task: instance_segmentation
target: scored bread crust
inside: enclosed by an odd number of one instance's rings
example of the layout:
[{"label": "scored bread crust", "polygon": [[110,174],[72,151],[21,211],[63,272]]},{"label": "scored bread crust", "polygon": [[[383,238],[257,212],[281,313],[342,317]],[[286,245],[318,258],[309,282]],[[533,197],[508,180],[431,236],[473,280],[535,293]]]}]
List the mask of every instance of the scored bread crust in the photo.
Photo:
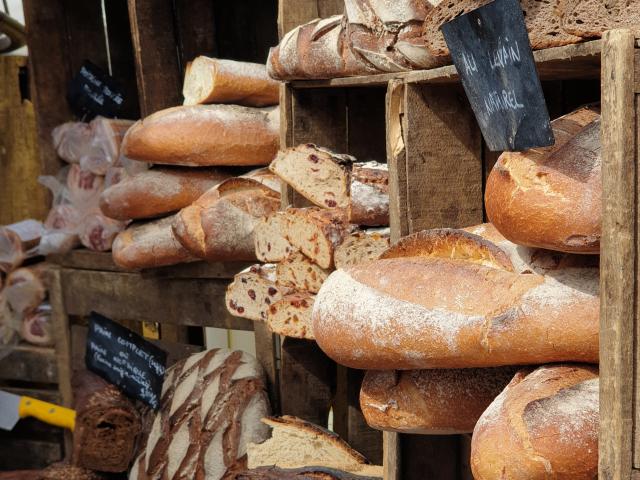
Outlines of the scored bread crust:
[{"label": "scored bread crust", "polygon": [[135,123],[127,132],[122,145],[122,153],[129,159],[161,164],[193,166],[256,166],[269,164],[279,147],[279,117],[277,108],[258,109],[233,105],[196,105],[175,107],[157,112]]},{"label": "scored bread crust", "polygon": [[471,465],[475,480],[492,480],[496,478],[507,478],[511,480],[541,480],[551,478],[561,480],[591,480],[597,477],[598,465],[599,391],[598,370],[596,366],[569,364],[524,369],[518,373],[506,388],[492,403],[479,420],[474,430],[471,447]]},{"label": "scored bread crust", "polygon": [[600,128],[599,111],[584,107],[552,122],[556,142],[554,146],[522,152],[511,152],[502,154],[488,177],[485,195],[485,204],[488,218],[504,237],[517,244],[566,252],[595,254],[599,253],[601,230],[601,200],[602,196]]},{"label": "scored bread crust", "polygon": [[360,394],[360,405],[367,424],[376,429],[405,433],[426,434],[455,434],[472,432],[477,421],[488,406],[510,381],[519,367],[509,366],[495,368],[445,369],[394,371],[367,371],[362,384]]}]

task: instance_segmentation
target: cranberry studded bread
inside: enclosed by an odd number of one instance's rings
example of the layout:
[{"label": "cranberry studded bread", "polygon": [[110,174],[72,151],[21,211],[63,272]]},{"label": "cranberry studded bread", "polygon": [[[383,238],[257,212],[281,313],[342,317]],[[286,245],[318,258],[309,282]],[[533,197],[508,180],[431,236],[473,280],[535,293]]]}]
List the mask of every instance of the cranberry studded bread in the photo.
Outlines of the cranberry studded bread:
[{"label": "cranberry studded bread", "polygon": [[279,113],[278,108],[258,109],[233,105],[195,105],[169,108],[155,113],[135,123],[126,134],[122,146],[122,152],[127,158],[152,163],[191,166],[251,166],[268,165],[278,151],[279,145]]},{"label": "cranberry studded bread", "polygon": [[369,371],[365,374],[360,393],[360,405],[366,421],[373,428],[404,433],[429,434],[456,434],[472,432],[477,421],[489,405],[512,379],[519,367],[497,367],[499,368],[414,370],[402,371]]},{"label": "cranberry studded bread", "polygon": [[142,224],[134,224],[118,235],[113,242],[112,253],[114,262],[123,268],[133,270],[173,265],[198,260],[189,251],[182,246],[173,233],[172,226],[175,217],[169,217]]},{"label": "cranberry studded bread", "polygon": [[336,269],[340,269],[355,265],[372,261],[378,259],[381,254],[390,247],[390,231],[387,227],[386,229],[372,229],[351,233],[341,245],[336,248],[334,258]]},{"label": "cranberry studded bread", "polygon": [[189,65],[186,72],[183,88],[184,105],[219,103],[230,103],[254,107],[262,107],[275,105],[279,104],[279,83],[269,78],[264,64],[260,64],[230,60],[211,58],[204,56],[198,56]]},{"label": "cranberry studded bread", "polygon": [[276,211],[280,206],[280,194],[256,181],[248,178],[234,178],[225,181],[206,193],[190,206],[180,211],[173,224],[173,231],[180,243],[195,256],[209,261],[256,260],[254,230],[261,219]]},{"label": "cranberry studded bread", "polygon": [[119,220],[150,218],[175,212],[191,204],[208,190],[231,176],[227,173],[212,169],[174,168],[159,168],[145,171],[127,178],[105,190],[102,194],[100,200],[100,208],[103,214],[111,218]]},{"label": "cranberry studded bread", "polygon": [[354,450],[336,434],[318,426],[292,416],[285,416],[277,418],[269,418],[262,420],[272,428],[272,437],[259,444],[250,444],[248,448],[248,467],[252,469],[264,466],[274,466],[287,469],[314,466],[326,467],[364,476],[382,477],[382,467],[370,465],[366,458]]},{"label": "cranberry studded bread", "polygon": [[278,211],[260,220],[255,228],[254,235],[255,252],[257,259],[263,262],[279,262],[284,260],[295,249],[285,236],[287,213]]},{"label": "cranberry studded bread", "polygon": [[163,386],[160,409],[156,415],[146,443],[129,476],[129,480],[184,479],[220,480],[247,468],[247,444],[261,442],[268,438],[268,428],[259,420],[270,413],[263,372],[258,362],[245,352],[213,349],[189,357],[168,369]]},{"label": "cranberry studded bread", "polygon": [[303,339],[313,340],[314,338],[312,329],[311,314],[315,298],[315,295],[308,292],[301,291],[283,295],[280,300],[272,304],[269,308],[267,318],[267,327],[274,333],[284,336]]},{"label": "cranberry studded bread", "polygon": [[300,252],[294,251],[287,256],[282,262],[278,263],[276,271],[276,276],[278,285],[286,289],[307,291],[311,293],[317,293],[324,282],[331,272],[331,269],[325,269],[312,262],[310,259]]},{"label": "cranberry studded bread", "polygon": [[600,115],[596,109],[582,108],[551,122],[556,140],[555,146],[519,152],[509,152],[501,155],[488,178],[485,196],[485,204],[488,217],[501,234],[514,243],[572,253],[599,253],[601,230],[601,199],[602,195],[601,174]]},{"label": "cranberry studded bread", "polygon": [[[378,260],[337,271],[331,274],[318,293],[313,310],[313,332],[321,349],[336,362],[352,368],[373,369],[467,368],[566,361],[598,362],[599,277],[597,268],[558,268],[543,275],[535,273],[525,274],[516,272],[507,255],[491,242],[463,231],[436,232],[418,238],[423,244],[422,252],[416,251],[419,244],[413,243],[413,249],[391,249]],[[460,236],[466,238],[462,244],[456,238]]]},{"label": "cranberry studded bread", "polygon": [[378,480],[382,477],[365,477],[334,469],[323,467],[305,467],[293,469],[284,469],[276,467],[270,467],[266,466],[248,470],[235,475],[234,480]]},{"label": "cranberry studded bread", "polygon": [[276,264],[266,264],[262,265],[256,264],[235,275],[234,280],[227,288],[225,300],[228,310],[232,315],[256,321],[266,321],[269,307],[282,298],[282,289],[276,283]]},{"label": "cranberry studded bread", "polygon": [[500,478],[512,480],[546,480],[551,479],[592,480],[598,476],[599,388],[598,371],[597,366],[562,364],[524,369],[517,374],[511,382],[482,415],[474,430],[471,447],[471,466],[475,480],[494,480]]},{"label": "cranberry studded bread", "polygon": [[364,163],[357,163],[353,165],[350,184],[350,198],[348,210],[349,221],[353,224],[367,226],[389,226],[389,173],[387,164],[371,161]]},{"label": "cranberry studded bread", "polygon": [[633,30],[638,33],[640,22],[640,7],[639,2],[618,0],[611,1],[599,0],[558,0],[563,14],[562,26],[565,31],[581,37],[601,37],[606,30],[625,28]]}]

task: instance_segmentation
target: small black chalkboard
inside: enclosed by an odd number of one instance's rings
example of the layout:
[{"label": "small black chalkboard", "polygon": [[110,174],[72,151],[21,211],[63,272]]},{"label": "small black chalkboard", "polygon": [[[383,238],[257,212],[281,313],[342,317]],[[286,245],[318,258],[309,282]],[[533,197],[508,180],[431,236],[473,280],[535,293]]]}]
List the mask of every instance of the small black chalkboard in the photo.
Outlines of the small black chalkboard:
[{"label": "small black chalkboard", "polygon": [[553,145],[555,141],[524,21],[524,17],[519,0],[496,0],[491,3],[446,23],[441,28],[452,57],[488,147],[493,151],[521,151],[529,148]]},{"label": "small black chalkboard", "polygon": [[67,98],[69,104],[75,114],[88,120],[98,115],[113,118],[118,114],[125,101],[120,84],[112,77],[87,59],[82,65],[79,71],[68,85]]},{"label": "small black chalkboard", "polygon": [[99,375],[131,397],[141,400],[156,410],[158,409],[165,372],[167,354],[162,350],[135,333],[107,318],[92,311],[90,318],[85,357],[86,366],[91,371]]}]

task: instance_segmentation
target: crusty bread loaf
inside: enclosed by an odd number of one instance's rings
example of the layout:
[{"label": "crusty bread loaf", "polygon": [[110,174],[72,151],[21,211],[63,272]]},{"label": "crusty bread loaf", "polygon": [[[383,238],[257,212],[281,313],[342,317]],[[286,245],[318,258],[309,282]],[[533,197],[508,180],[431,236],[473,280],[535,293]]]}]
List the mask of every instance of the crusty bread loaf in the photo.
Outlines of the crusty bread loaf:
[{"label": "crusty bread loaf", "polygon": [[356,225],[373,226],[389,226],[389,173],[387,164],[371,161],[364,163],[357,163],[353,165],[350,182],[350,198],[348,210],[349,222]]},{"label": "crusty bread loaf", "polygon": [[278,150],[279,142],[279,113],[277,108],[258,109],[233,105],[195,105],[169,108],[155,113],[135,123],[126,134],[122,147],[123,154],[129,159],[162,164],[194,166],[239,166],[268,165]]},{"label": "crusty bread loaf", "polygon": [[232,260],[255,260],[254,229],[261,219],[276,211],[280,206],[280,194],[256,181],[246,178],[232,178],[211,189],[190,206],[183,209],[177,214],[173,223],[173,230],[176,237],[183,246],[195,256],[211,261]]},{"label": "crusty bread loaf", "polygon": [[259,420],[270,413],[262,369],[254,357],[244,352],[213,349],[190,356],[168,369],[163,385],[160,409],[156,415],[143,452],[131,471],[130,480],[179,479],[221,480],[247,468],[246,459],[247,445],[253,442],[260,442],[268,438],[268,428]]},{"label": "crusty bread loaf", "polygon": [[509,152],[501,155],[488,178],[485,195],[485,204],[488,217],[501,234],[514,243],[553,250],[576,253],[598,253],[601,231],[601,205],[602,187],[601,183],[600,123],[598,110],[583,107],[552,122],[556,142],[554,146],[522,152]]},{"label": "crusty bread loaf", "polygon": [[119,220],[150,218],[177,211],[191,204],[208,190],[231,176],[227,173],[219,170],[209,169],[177,168],[159,168],[145,171],[127,178],[105,190],[102,194],[100,200],[100,208],[105,216]]},{"label": "crusty bread loaf", "polygon": [[262,265],[256,264],[235,275],[234,280],[227,288],[225,300],[228,310],[232,315],[257,321],[266,321],[269,306],[282,298],[282,288],[276,284],[276,264],[266,264]]},{"label": "crusty bread loaf", "polygon": [[562,27],[567,32],[582,37],[601,37],[606,30],[623,28],[634,30],[637,36],[640,26],[640,7],[637,2],[620,0],[607,1],[603,0],[558,0],[562,14]]},{"label": "crusty bread loaf", "polygon": [[256,468],[262,466],[274,466],[282,468],[301,468],[309,466],[319,466],[332,468],[356,474],[378,477],[382,476],[382,467],[370,465],[366,458],[354,450],[336,434],[318,426],[292,416],[284,416],[277,418],[267,418],[262,421],[273,428],[271,438],[260,444],[250,444],[248,448],[248,468]]},{"label": "crusty bread loaf", "polygon": [[383,252],[389,248],[390,242],[390,230],[386,228],[384,229],[372,229],[353,232],[345,239],[343,243],[336,248],[334,256],[336,270],[378,259]]},{"label": "crusty bread loaf", "polygon": [[161,219],[146,223],[132,225],[117,236],[112,245],[112,253],[114,262],[121,267],[133,270],[166,266],[198,260],[183,247],[173,234],[172,227],[174,216]]},{"label": "crusty bread loaf", "polygon": [[[506,257],[493,261],[500,256],[488,246],[479,244],[477,256],[470,254],[467,248],[431,248],[431,255],[385,258],[334,272],[326,280],[317,296],[313,313],[313,332],[320,347],[337,362],[352,368],[375,369],[464,368],[565,361],[597,362],[598,356],[599,308],[599,281],[597,268],[560,268],[549,271],[546,275],[516,273]],[[453,246],[460,244],[452,237]]]},{"label": "crusty bread loaf", "polygon": [[280,212],[275,212],[259,221],[255,228],[254,235],[254,239],[255,251],[257,259],[263,262],[281,262],[295,249],[285,236],[286,221],[287,213],[278,211]]},{"label": "crusty bread loaf", "polygon": [[515,376],[511,382],[482,415],[474,430],[471,447],[471,466],[475,480],[494,480],[498,478],[513,480],[545,480],[549,479],[592,480],[598,477],[599,388],[598,371],[596,366],[563,364],[524,369]]},{"label": "crusty bread loaf", "polygon": [[302,253],[297,251],[293,251],[281,262],[277,264],[276,275],[278,285],[291,290],[303,290],[312,293],[317,293],[324,282],[332,270],[323,268],[314,263]]},{"label": "crusty bread loaf", "polygon": [[300,291],[283,295],[281,299],[271,305],[269,308],[267,316],[267,326],[272,332],[280,335],[289,337],[314,340],[311,317],[315,296],[308,292]]},{"label": "crusty bread loaf", "polygon": [[279,103],[279,83],[269,78],[264,64],[260,64],[222,59],[211,58],[204,56],[198,56],[190,64],[186,72],[183,88],[184,105],[206,104],[213,103],[230,103],[254,107],[260,107],[276,105]]},{"label": "crusty bread loaf", "polygon": [[367,371],[360,390],[360,405],[366,421],[370,426],[381,430],[405,433],[432,434],[447,434],[470,433],[483,412],[511,380],[519,367],[497,367],[499,368],[414,370],[404,371]]},{"label": "crusty bread loaf", "polygon": [[[378,480],[382,477],[365,477],[334,469],[323,467],[316,467],[312,466],[293,469],[284,469],[276,467],[259,467],[241,472],[233,477],[233,480]],[[23,480],[21,479],[6,479],[9,480]],[[3,480],[1,476],[0,480]]]}]

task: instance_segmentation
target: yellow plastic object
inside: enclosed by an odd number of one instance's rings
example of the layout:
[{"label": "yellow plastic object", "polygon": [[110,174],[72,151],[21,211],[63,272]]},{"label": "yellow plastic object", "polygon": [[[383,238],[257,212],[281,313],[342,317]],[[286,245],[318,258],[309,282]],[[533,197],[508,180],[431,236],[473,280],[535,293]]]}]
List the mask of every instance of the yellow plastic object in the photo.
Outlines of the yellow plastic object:
[{"label": "yellow plastic object", "polygon": [[34,398],[23,396],[20,400],[18,413],[20,418],[33,417],[48,424],[68,429],[74,431],[76,414],[74,410],[70,409],[46,402],[38,400]]}]

